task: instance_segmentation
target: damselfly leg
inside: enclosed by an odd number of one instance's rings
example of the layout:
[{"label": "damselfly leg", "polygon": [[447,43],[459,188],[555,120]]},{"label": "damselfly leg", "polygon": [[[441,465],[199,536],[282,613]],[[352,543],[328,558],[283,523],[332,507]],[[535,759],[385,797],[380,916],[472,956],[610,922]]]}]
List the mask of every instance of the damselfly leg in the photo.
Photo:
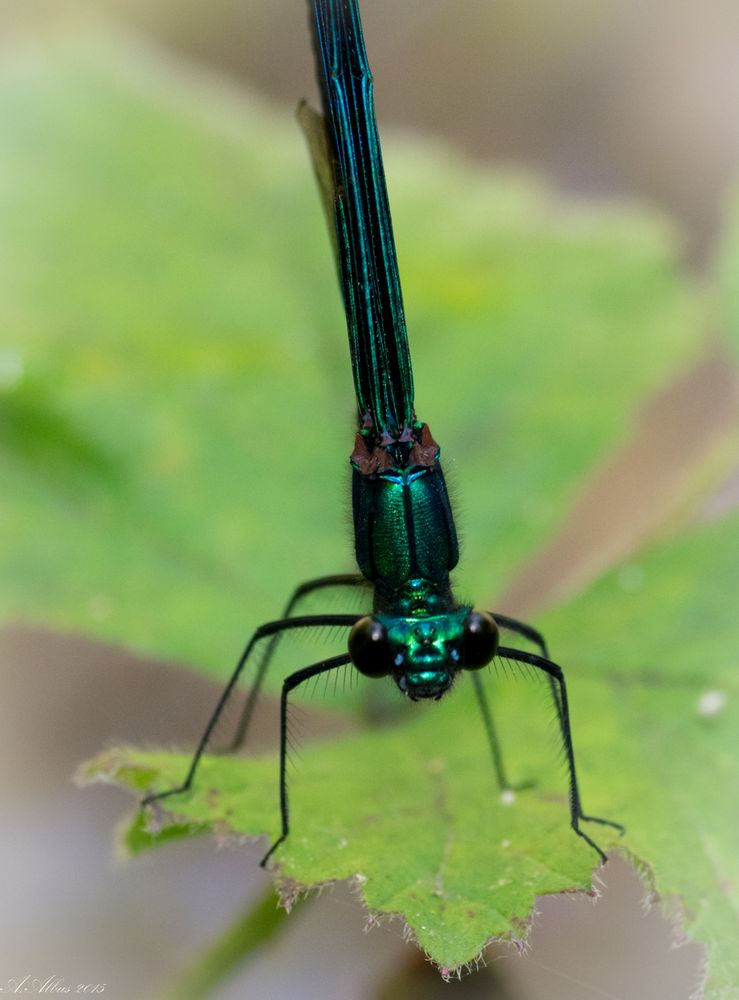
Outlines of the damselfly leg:
[{"label": "damselfly leg", "polygon": [[550,678],[557,690],[555,701],[569,776],[569,791],[570,821],[572,829],[594,849],[605,863],[607,858],[604,852],[579,826],[581,821],[593,822],[612,827],[623,834],[625,829],[621,824],[599,817],[588,815],[583,812],[576,770],[566,683],[563,672],[560,666],[547,658],[521,650],[508,647],[499,647],[497,653],[499,658],[531,666],[542,671]]},{"label": "damselfly leg", "polygon": [[[309,580],[296,587],[285,607],[283,619],[293,618],[300,605],[316,592],[327,592],[333,590],[340,592],[344,590],[365,591],[368,595],[368,602],[371,603],[371,584],[359,574],[333,574]],[[243,746],[247,735],[251,718],[269,667],[277,651],[281,639],[284,635],[284,631],[273,635],[264,656],[259,663],[255,677],[246,699],[232,738],[226,748],[226,752],[234,752]]]},{"label": "damselfly leg", "polygon": [[265,867],[268,860],[289,834],[289,807],[286,770],[287,764],[288,729],[288,699],[290,692],[305,682],[315,677],[346,665],[350,662],[349,654],[341,654],[295,672],[284,680],[282,688],[280,712],[280,745],[279,788],[281,823],[281,835],[272,845],[260,862],[261,867]]},{"label": "damselfly leg", "polygon": [[[487,737],[498,786],[501,792],[508,791],[521,791],[534,786],[535,782],[530,780],[511,784],[506,772],[497,731],[489,701],[480,675],[473,671],[471,678]],[[507,615],[491,612],[496,624],[501,628],[527,639],[538,647],[544,657],[548,657],[547,647],[543,636],[531,626]],[[559,696],[557,686],[553,679],[549,678],[555,699]]]},{"label": "damselfly leg", "polygon": [[171,796],[185,792],[191,788],[199,763],[220,718],[235,688],[244,669],[260,643],[278,636],[289,630],[306,630],[326,626],[350,629],[358,619],[358,615],[338,615],[316,615],[282,619],[267,623],[256,630],[244,650],[210,717],[193,756],[188,772],[182,784],[167,790],[147,795],[142,801],[142,806],[150,805]]}]

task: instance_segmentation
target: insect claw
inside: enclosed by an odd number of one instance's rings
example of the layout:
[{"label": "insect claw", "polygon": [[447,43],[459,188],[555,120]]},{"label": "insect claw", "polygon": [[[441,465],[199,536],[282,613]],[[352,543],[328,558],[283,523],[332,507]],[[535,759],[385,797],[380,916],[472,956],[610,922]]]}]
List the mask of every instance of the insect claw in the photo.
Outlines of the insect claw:
[{"label": "insect claw", "polygon": [[259,863],[260,868],[266,869],[267,863],[272,855],[275,851],[285,839],[285,835],[282,835],[275,841],[261,860]]},{"label": "insect claw", "polygon": [[607,864],[608,858],[603,850],[586,834],[576,825],[573,822],[572,826],[573,830],[593,848],[597,852],[601,859],[601,864]]}]

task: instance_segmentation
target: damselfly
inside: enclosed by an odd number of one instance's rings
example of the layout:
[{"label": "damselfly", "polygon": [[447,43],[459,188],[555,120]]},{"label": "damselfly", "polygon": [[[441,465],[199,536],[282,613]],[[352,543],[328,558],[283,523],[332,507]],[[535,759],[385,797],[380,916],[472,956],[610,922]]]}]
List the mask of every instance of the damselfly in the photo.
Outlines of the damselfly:
[{"label": "damselfly", "polygon": [[[368,678],[391,678],[409,700],[440,699],[463,670],[470,673],[500,790],[509,789],[490,706],[479,671],[497,657],[538,670],[547,678],[561,733],[569,775],[570,826],[605,860],[605,854],[581,828],[583,820],[621,828],[619,824],[583,813],[577,779],[567,689],[561,668],[550,659],[544,639],[533,627],[507,616],[456,602],[449,578],[458,561],[458,543],[438,447],[427,425],[415,417],[412,369],[381,152],[374,114],[372,84],[356,0],[311,0],[311,22],[324,115],[303,105],[300,110],[330,226],[345,309],[359,421],[351,461],[355,554],[360,573],[326,576],[303,583],[292,594],[282,618],[263,625],[253,634],[214,710],[181,786],[145,797],[145,805],[189,790],[206,746],[246,665],[256,659],[256,675],[237,727],[235,745],[243,742],[256,700],[279,640],[286,632],[333,625],[346,631],[346,647],[335,655],[299,669],[284,680],[281,694],[279,794],[281,833],[263,860],[263,865],[290,832],[286,771],[288,704],[291,692],[311,679],[349,665]],[[372,589],[372,614],[295,614],[309,594],[347,587]],[[498,644],[500,629],[531,642],[539,653]]]}]

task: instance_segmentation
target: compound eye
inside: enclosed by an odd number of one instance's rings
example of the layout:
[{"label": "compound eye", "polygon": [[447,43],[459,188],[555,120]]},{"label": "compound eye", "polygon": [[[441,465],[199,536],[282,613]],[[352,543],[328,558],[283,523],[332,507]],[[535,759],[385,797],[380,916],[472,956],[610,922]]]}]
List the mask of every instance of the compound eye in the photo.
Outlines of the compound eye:
[{"label": "compound eye", "polygon": [[350,633],[348,643],[348,651],[353,664],[359,672],[368,677],[379,677],[386,676],[390,671],[391,651],[385,626],[371,616],[365,616],[355,623]]},{"label": "compound eye", "polygon": [[462,643],[462,666],[467,669],[478,669],[490,663],[494,656],[498,646],[499,631],[497,625],[491,615],[483,611],[472,611],[465,619]]}]

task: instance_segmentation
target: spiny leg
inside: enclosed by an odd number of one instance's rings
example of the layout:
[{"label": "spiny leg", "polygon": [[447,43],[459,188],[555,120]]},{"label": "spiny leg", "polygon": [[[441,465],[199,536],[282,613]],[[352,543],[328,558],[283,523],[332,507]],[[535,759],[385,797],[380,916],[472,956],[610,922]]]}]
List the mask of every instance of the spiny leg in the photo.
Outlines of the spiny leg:
[{"label": "spiny leg", "polygon": [[[529,639],[541,649],[543,658],[550,662],[546,643],[542,634],[529,625],[503,615],[498,615],[496,619],[504,627]],[[560,684],[550,672],[548,679],[550,689],[556,708],[561,731],[564,732],[565,728],[569,728],[569,719],[565,720],[560,690]],[[580,811],[580,818],[587,821],[598,822],[612,826],[624,833],[624,827],[620,824],[585,815]],[[564,685],[564,677],[562,677],[562,685]]]},{"label": "spiny leg", "polygon": [[539,647],[542,656],[547,659],[549,655],[544,637],[540,632],[531,626],[514,618],[500,613],[491,611],[490,613],[498,625],[529,640]]},{"label": "spiny leg", "polygon": [[[248,693],[232,738],[226,748],[226,752],[233,752],[240,748],[244,743],[255,705],[269,666],[277,650],[278,644],[284,633],[278,633],[273,636],[263,657],[258,666],[254,681]],[[333,574],[304,582],[295,589],[285,607],[283,619],[291,618],[298,604],[310,594],[318,590],[336,587],[361,587],[372,588],[369,583],[361,574]]]},{"label": "spiny leg", "polygon": [[531,787],[532,782],[513,784],[508,780],[505,769],[496,729],[489,703],[479,672],[473,671],[471,675],[472,684],[476,695],[489,745],[497,782],[500,791],[516,791]]},{"label": "spiny leg", "polygon": [[355,615],[315,615],[278,620],[267,623],[258,628],[247,644],[212,713],[196,749],[187,774],[182,784],[162,792],[149,794],[141,802],[142,807],[170,796],[187,791],[191,786],[200,760],[221,714],[249,658],[259,641],[291,629],[313,628],[327,625],[351,628],[359,616]]},{"label": "spiny leg", "polygon": [[600,856],[604,863],[607,859],[605,853],[579,826],[580,820],[594,822],[610,826],[623,833],[625,828],[619,823],[602,818],[584,814],[582,808],[576,770],[571,730],[568,700],[566,685],[562,669],[547,658],[520,650],[500,646],[496,655],[509,660],[530,665],[546,673],[558,687],[558,701],[560,724],[569,773],[569,792],[571,825],[574,831],[588,843]]},{"label": "spiny leg", "polygon": [[365,588],[371,592],[373,586],[365,577],[358,573],[349,574],[333,574],[305,581],[296,588],[287,604],[283,617],[291,617],[294,610],[300,601],[314,591],[335,587]]},{"label": "spiny leg", "polygon": [[[546,642],[542,633],[528,624],[506,615],[491,612],[496,622],[503,628],[522,636],[538,646],[543,658],[549,660],[549,654]],[[563,726],[562,711],[559,694],[559,687],[553,676],[549,675],[548,681],[552,698],[556,707],[557,715],[560,728]]]},{"label": "spiny leg", "polygon": [[[528,781],[514,785],[510,783],[506,775],[502,754],[492,713],[482,680],[478,673],[472,672],[472,681],[485,728],[498,785],[500,790],[521,790],[534,786],[534,781]],[[533,627],[514,618],[497,612],[489,612],[500,627],[523,637],[539,647],[543,656],[548,659],[548,653],[544,637]],[[555,680],[549,676],[550,687],[556,702],[559,717],[558,689]]]},{"label": "spiny leg", "polygon": [[[543,634],[533,627],[507,615],[491,612],[494,619],[500,627],[526,638],[538,647],[543,658],[549,659],[549,654],[546,642]],[[561,708],[559,702],[559,686],[553,677],[549,676],[548,681],[561,723]]]},{"label": "spiny leg", "polygon": [[349,653],[343,653],[297,671],[286,678],[282,687],[280,721],[280,760],[279,791],[281,822],[281,835],[272,845],[260,862],[261,867],[265,867],[270,857],[289,834],[289,807],[286,776],[288,724],[288,697],[291,691],[307,680],[350,663]]}]

